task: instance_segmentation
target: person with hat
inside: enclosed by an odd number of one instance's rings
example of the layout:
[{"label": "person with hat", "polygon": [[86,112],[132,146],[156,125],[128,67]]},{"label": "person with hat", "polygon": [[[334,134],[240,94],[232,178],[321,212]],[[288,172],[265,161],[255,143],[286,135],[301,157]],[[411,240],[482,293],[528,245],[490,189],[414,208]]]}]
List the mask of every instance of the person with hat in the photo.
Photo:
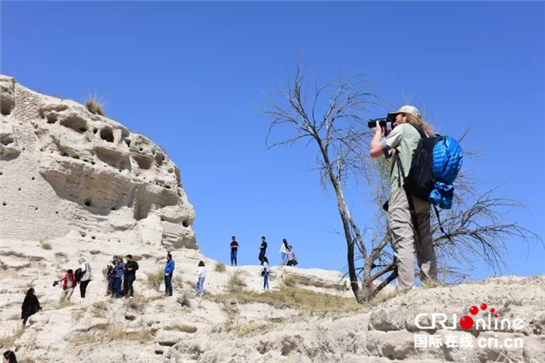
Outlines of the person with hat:
[{"label": "person with hat", "polygon": [[427,136],[433,136],[433,128],[424,121],[416,106],[406,105],[394,112],[388,114],[395,119],[392,130],[387,137],[377,121],[373,138],[370,145],[370,155],[373,159],[383,155],[387,158],[393,158],[393,164],[390,170],[390,195],[384,208],[387,212],[387,223],[393,246],[395,262],[398,270],[397,285],[398,290],[412,289],[415,274],[414,263],[415,246],[419,269],[421,270],[422,281],[437,281],[437,268],[436,255],[433,247],[430,223],[430,201],[421,200],[406,192],[404,188],[404,179],[408,174],[411,167],[412,159],[421,138],[421,131]]}]

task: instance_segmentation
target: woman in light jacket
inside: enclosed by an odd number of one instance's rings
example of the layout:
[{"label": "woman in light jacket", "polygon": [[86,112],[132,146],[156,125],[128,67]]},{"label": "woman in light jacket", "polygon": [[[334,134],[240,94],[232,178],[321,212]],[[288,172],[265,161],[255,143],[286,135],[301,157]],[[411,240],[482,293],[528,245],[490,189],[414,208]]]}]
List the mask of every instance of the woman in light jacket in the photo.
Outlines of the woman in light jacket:
[{"label": "woman in light jacket", "polygon": [[264,257],[264,258],[262,262],[261,274],[264,278],[264,281],[263,290],[269,290],[269,278],[268,280],[269,274],[269,263],[267,257]]},{"label": "woman in light jacket", "polygon": [[206,269],[205,265],[203,261],[200,261],[198,265],[197,276],[198,274],[198,281],[195,287],[195,293],[198,297],[199,293],[201,297],[204,295],[204,283],[206,276]]},{"label": "woman in light jacket", "polygon": [[286,239],[283,239],[282,245],[281,246],[280,253],[282,257],[282,263],[284,266],[287,262],[287,256],[288,248],[288,244]]}]

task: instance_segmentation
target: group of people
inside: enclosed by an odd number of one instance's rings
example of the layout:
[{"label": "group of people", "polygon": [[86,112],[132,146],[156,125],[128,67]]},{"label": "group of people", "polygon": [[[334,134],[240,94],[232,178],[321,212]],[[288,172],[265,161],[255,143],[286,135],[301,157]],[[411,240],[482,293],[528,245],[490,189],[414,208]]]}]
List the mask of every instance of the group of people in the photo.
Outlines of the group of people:
[{"label": "group of people", "polygon": [[[263,286],[263,290],[269,290],[269,261],[266,255],[268,244],[265,236],[261,236],[261,242],[259,256],[258,256],[261,266],[261,275],[264,279]],[[292,246],[288,244],[287,240],[283,239],[279,253],[281,254],[282,260],[282,265],[292,266],[296,266],[298,263],[297,258],[294,251]],[[231,266],[237,266],[237,259],[238,249],[240,246],[235,236],[232,236],[232,240],[230,244],[231,254]]]},{"label": "group of people", "polygon": [[134,261],[132,255],[130,254],[125,256],[125,263],[120,256],[113,256],[112,260],[107,265],[106,280],[107,278],[107,289],[106,296],[110,296],[114,298],[119,298],[123,297],[132,298],[134,297],[134,291],[133,284],[136,278],[136,272],[139,268],[138,262]]},{"label": "group of people", "polygon": [[[282,260],[282,265],[293,266],[298,264],[297,258],[294,251],[292,246],[288,244],[287,240],[283,239],[279,253],[281,254]],[[237,261],[238,249],[240,245],[235,236],[232,236],[232,240],[230,244],[231,254],[231,266],[237,266]],[[266,258],[268,264],[268,260],[266,257],[266,253],[268,246],[265,236],[261,236],[261,241],[260,250],[258,258],[261,265]]]}]

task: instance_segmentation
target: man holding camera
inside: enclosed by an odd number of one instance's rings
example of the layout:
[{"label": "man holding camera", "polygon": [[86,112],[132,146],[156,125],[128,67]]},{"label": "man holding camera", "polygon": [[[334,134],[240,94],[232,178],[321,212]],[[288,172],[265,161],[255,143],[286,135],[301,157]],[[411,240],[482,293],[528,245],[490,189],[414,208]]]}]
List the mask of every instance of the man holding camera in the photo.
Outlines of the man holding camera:
[{"label": "man holding camera", "polygon": [[370,154],[374,159],[383,155],[387,158],[394,157],[389,178],[391,190],[390,197],[384,207],[388,212],[387,222],[392,241],[395,259],[397,265],[398,275],[397,290],[412,289],[415,275],[414,256],[415,248],[422,282],[434,282],[437,278],[436,254],[433,248],[430,221],[430,205],[429,201],[417,198],[404,190],[404,179],[408,174],[411,167],[412,158],[421,138],[418,127],[429,136],[433,135],[433,130],[421,117],[417,107],[407,105],[402,107],[397,111],[389,114],[386,122],[387,127],[390,122],[392,130],[389,134],[385,134],[388,127],[383,130],[377,120],[374,135],[370,145]]}]

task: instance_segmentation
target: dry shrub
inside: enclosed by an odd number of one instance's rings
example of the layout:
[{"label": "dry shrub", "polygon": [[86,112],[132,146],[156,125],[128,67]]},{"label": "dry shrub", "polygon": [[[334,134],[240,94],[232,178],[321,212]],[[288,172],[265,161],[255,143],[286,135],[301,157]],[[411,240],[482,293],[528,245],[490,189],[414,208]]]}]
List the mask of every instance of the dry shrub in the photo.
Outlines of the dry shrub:
[{"label": "dry shrub", "polygon": [[58,304],[54,307],[57,309],[61,309],[75,305],[75,303],[70,301],[66,301],[65,299],[65,301],[57,303]]},{"label": "dry shrub", "polygon": [[15,333],[9,336],[4,337],[0,338],[0,348],[5,349],[9,349],[13,348],[14,343],[22,336],[24,332],[24,328],[21,326]]},{"label": "dry shrub", "polygon": [[104,301],[98,301],[92,304],[92,312],[93,316],[99,318],[103,318],[105,314],[108,310],[108,304]]},{"label": "dry shrub", "polygon": [[191,307],[191,303],[190,296],[189,292],[185,291],[186,292],[183,292],[182,296],[178,297],[177,302],[183,307]]},{"label": "dry shrub", "polygon": [[52,248],[51,244],[47,242],[43,241],[40,241],[41,248],[45,250],[51,250]]},{"label": "dry shrub", "polygon": [[242,277],[241,278],[242,274],[240,271],[236,271],[238,272],[233,273],[229,279],[227,283],[227,291],[231,293],[233,293],[242,292],[247,286],[246,282],[244,281]]},{"label": "dry shrub", "polygon": [[178,288],[181,289],[183,288],[183,280],[182,276],[178,275],[177,275],[173,277],[172,282],[173,286]]},{"label": "dry shrub", "polygon": [[282,281],[282,285],[289,288],[297,286],[298,280],[296,276],[291,274],[286,274]]},{"label": "dry shrub", "polygon": [[164,280],[164,270],[160,269],[153,273],[147,274],[147,286],[158,291],[160,290],[160,287]]},{"label": "dry shrub", "polygon": [[225,264],[221,263],[222,262],[217,262],[215,265],[215,271],[221,273],[225,272],[226,270],[226,268]]},{"label": "dry shrub", "polygon": [[165,330],[177,330],[182,332],[191,333],[195,333],[198,329],[195,327],[178,324],[176,324],[174,325],[165,327]]},{"label": "dry shrub", "polygon": [[104,103],[105,104],[102,100],[102,98],[98,99],[96,95],[89,95],[88,98],[85,103],[85,106],[88,111],[94,114],[102,116],[106,116],[103,110]]}]

